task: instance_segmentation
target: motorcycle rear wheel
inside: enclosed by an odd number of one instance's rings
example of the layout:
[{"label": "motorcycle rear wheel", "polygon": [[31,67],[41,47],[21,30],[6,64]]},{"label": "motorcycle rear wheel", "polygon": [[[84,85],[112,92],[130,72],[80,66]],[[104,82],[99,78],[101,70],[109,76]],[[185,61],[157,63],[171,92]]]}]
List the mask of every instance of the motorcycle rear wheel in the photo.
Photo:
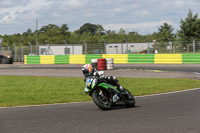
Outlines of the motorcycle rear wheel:
[{"label": "motorcycle rear wheel", "polygon": [[96,91],[92,93],[92,98],[94,102],[99,108],[103,110],[107,110],[111,109],[111,105],[109,100],[106,96],[105,94],[103,97],[100,95],[99,96],[99,92]]}]

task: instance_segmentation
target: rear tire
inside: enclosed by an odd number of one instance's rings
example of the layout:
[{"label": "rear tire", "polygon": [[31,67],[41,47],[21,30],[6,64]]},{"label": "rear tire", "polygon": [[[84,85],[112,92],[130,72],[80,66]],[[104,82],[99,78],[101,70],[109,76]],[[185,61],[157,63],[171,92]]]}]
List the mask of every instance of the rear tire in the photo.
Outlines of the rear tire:
[{"label": "rear tire", "polygon": [[100,96],[99,93],[100,92],[93,92],[92,94],[92,98],[94,102],[99,108],[103,110],[107,110],[111,109],[111,105],[109,100],[104,94],[104,97]]}]

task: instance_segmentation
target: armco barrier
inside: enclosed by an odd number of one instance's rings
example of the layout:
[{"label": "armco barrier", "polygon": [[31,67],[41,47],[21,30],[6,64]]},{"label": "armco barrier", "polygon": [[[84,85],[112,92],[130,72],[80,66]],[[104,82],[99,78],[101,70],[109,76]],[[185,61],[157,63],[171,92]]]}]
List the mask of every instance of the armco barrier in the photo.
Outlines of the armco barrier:
[{"label": "armco barrier", "polygon": [[69,64],[69,55],[55,55],[55,64]]},{"label": "armco barrier", "polygon": [[102,57],[102,55],[100,54],[90,54],[85,56],[86,58],[86,64],[91,64],[91,59],[101,59]]},{"label": "armco barrier", "polygon": [[149,63],[153,64],[154,62],[154,54],[128,54],[128,63]]},{"label": "armco barrier", "polygon": [[154,57],[154,64],[182,64],[182,54],[155,54]]},{"label": "armco barrier", "polygon": [[25,55],[24,58],[24,64],[40,64],[40,56],[29,56]]},{"label": "armco barrier", "polygon": [[85,59],[85,55],[70,55],[69,58],[69,63],[72,64],[85,64],[86,60]]},{"label": "armco barrier", "polygon": [[200,54],[182,54],[182,63],[185,64],[200,64]]},{"label": "armco barrier", "polygon": [[41,55],[40,58],[40,64],[55,64],[55,55]]},{"label": "armco barrier", "polygon": [[102,58],[113,58],[114,60],[114,64],[127,64],[128,62],[128,54],[102,54]]}]

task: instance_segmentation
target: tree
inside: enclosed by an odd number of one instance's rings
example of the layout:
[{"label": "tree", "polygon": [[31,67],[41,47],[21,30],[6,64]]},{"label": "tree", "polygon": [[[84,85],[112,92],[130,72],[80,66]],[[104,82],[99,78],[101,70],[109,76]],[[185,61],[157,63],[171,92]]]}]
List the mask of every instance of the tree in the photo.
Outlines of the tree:
[{"label": "tree", "polygon": [[185,41],[190,41],[194,38],[196,41],[199,38],[200,34],[200,21],[198,17],[198,14],[193,15],[192,11],[190,9],[189,11],[186,18],[183,21],[181,18],[180,27],[180,31],[178,31],[178,34],[181,39]]},{"label": "tree", "polygon": [[87,33],[96,34],[97,32],[104,31],[103,27],[100,25],[93,24],[87,23],[86,23],[82,26],[81,26],[79,30],[75,32],[80,34]]},{"label": "tree", "polygon": [[159,27],[158,30],[156,37],[157,37],[157,41],[162,42],[168,42],[170,39],[171,41],[174,40],[174,36],[173,31],[174,30],[172,26],[166,23],[165,23]]},{"label": "tree", "polygon": [[66,34],[67,33],[69,29],[67,25],[68,24],[63,24],[60,28],[60,30],[62,34]]}]

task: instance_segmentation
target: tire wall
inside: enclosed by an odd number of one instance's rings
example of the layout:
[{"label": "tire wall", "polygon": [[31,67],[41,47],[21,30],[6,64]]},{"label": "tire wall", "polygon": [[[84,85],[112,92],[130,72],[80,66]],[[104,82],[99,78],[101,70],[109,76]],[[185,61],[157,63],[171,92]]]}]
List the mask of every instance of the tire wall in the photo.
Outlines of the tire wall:
[{"label": "tire wall", "polygon": [[69,58],[69,64],[85,64],[86,61],[85,56],[86,55],[70,55]]},{"label": "tire wall", "polygon": [[200,64],[200,54],[101,54],[103,55],[99,54],[97,55],[94,54],[90,55],[43,55],[29,56],[25,55],[24,58],[24,64],[84,64],[88,63],[91,64],[91,59],[98,59],[105,58],[103,59],[109,58],[113,58],[114,64],[126,64],[130,63],[134,64],[138,63],[161,64]]},{"label": "tire wall", "polygon": [[55,64],[69,64],[69,55],[55,55]]},{"label": "tire wall", "polygon": [[86,63],[84,64],[91,64],[91,59],[101,59],[102,57],[102,55],[100,54],[88,54],[90,55],[86,55]]},{"label": "tire wall", "polygon": [[128,62],[128,54],[104,54],[103,53],[102,58],[113,58],[114,62],[114,64],[127,64]]},{"label": "tire wall", "polygon": [[182,54],[182,63],[185,64],[200,64],[200,54]]},{"label": "tire wall", "polygon": [[153,64],[154,62],[154,55],[152,54],[129,54],[128,57],[128,63],[134,63],[132,64],[141,63],[148,63]]},{"label": "tire wall", "polygon": [[27,64],[40,64],[40,56],[29,56],[25,55],[24,58],[24,63]]},{"label": "tire wall", "polygon": [[40,64],[55,64],[55,55],[41,55],[40,58]]},{"label": "tire wall", "polygon": [[182,64],[182,54],[155,54],[154,57],[154,64]]}]

